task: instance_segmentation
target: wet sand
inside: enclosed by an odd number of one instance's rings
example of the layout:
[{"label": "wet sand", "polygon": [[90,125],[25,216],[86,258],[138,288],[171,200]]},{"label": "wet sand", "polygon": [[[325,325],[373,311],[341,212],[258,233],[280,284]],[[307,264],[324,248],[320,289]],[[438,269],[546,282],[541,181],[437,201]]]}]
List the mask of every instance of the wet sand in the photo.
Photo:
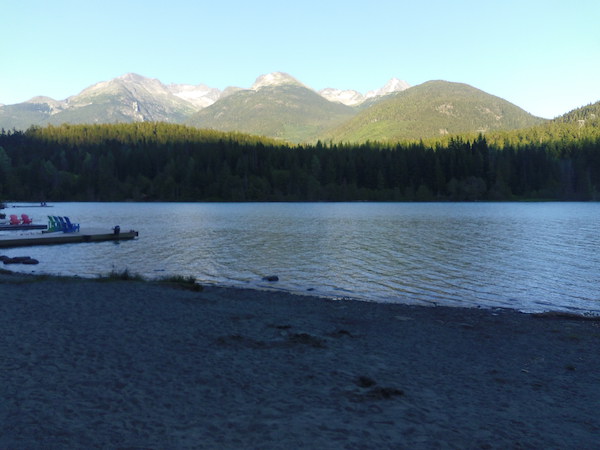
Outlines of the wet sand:
[{"label": "wet sand", "polygon": [[174,449],[197,448],[350,448],[597,448],[600,426],[600,321],[563,317],[538,317],[511,311],[393,305],[303,297],[283,293],[209,287],[200,292],[152,282],[61,279],[3,273],[0,278],[0,448],[149,448]]}]

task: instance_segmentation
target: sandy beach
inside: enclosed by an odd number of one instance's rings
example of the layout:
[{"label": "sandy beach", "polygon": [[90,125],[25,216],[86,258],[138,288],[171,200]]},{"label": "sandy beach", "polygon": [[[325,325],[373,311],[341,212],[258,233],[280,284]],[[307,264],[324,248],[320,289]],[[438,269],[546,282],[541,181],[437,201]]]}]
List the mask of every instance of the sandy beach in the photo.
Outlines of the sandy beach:
[{"label": "sandy beach", "polygon": [[0,275],[0,449],[125,448],[181,449],[194,448],[271,449],[449,448],[472,449],[541,448],[598,449],[600,425],[600,321],[560,317],[539,317],[511,311],[411,306],[332,300],[271,292],[209,287],[200,292],[154,282],[65,279],[4,273]]}]

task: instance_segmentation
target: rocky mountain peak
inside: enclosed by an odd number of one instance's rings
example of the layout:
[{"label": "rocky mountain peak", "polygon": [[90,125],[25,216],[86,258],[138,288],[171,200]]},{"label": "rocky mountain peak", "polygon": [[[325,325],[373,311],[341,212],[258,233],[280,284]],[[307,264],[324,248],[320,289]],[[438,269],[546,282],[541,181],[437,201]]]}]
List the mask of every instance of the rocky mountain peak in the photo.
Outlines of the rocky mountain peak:
[{"label": "rocky mountain peak", "polygon": [[47,103],[58,103],[58,101],[49,97],[45,96],[37,96],[32,98],[25,102],[26,103],[33,103],[38,104],[38,103],[42,104]]},{"label": "rocky mountain peak", "polygon": [[258,77],[250,89],[257,90],[264,87],[273,86],[289,85],[293,85],[304,86],[297,79],[286,73],[280,72],[274,72],[262,75]]},{"label": "rocky mountain peak", "polygon": [[128,73],[117,77],[117,80],[128,82],[142,83],[143,82],[150,79],[134,73]]}]

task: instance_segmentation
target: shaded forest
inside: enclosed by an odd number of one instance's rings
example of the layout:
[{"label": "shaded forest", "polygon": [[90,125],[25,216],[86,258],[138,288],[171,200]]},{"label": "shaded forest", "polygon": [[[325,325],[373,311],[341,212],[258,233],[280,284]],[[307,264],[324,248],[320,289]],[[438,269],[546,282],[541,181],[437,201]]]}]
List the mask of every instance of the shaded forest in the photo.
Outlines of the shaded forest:
[{"label": "shaded forest", "polygon": [[600,126],[595,119],[570,123],[555,122],[526,130],[448,137],[439,140],[392,143],[367,142],[362,144],[326,143],[293,146],[273,140],[235,133],[225,133],[163,123],[145,123],[102,125],[72,125],[33,127],[24,132],[3,130],[0,134],[0,199],[26,201],[397,201],[561,200],[600,200]]}]

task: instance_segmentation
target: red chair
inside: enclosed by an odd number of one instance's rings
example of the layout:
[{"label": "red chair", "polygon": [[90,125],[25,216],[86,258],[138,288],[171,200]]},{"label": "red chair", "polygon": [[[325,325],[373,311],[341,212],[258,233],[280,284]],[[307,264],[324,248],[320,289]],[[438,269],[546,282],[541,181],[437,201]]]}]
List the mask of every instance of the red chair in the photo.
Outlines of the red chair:
[{"label": "red chair", "polygon": [[17,225],[21,224],[21,222],[19,218],[18,219],[17,215],[16,215],[12,214],[14,215],[10,215],[10,225]]},{"label": "red chair", "polygon": [[30,224],[34,221],[26,214],[22,214],[21,216],[23,225],[24,224]]}]

